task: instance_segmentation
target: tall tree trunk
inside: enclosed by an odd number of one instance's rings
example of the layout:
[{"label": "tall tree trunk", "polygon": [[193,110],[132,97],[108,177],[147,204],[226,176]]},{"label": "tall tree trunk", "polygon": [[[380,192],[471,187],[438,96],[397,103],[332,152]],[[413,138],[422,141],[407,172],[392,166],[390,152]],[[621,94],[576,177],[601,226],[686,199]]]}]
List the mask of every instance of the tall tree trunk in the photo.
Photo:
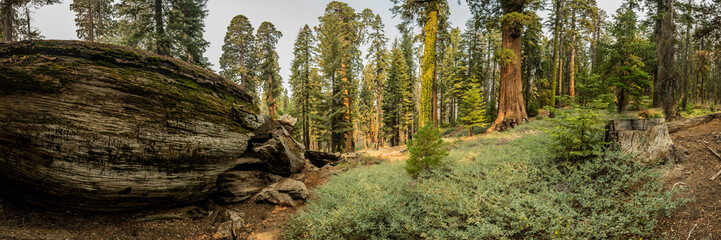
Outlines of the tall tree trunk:
[{"label": "tall tree trunk", "polygon": [[453,98],[451,100],[449,116],[449,121],[452,127],[456,127],[456,100],[457,99]]},{"label": "tall tree trunk", "polygon": [[3,37],[4,41],[8,42],[15,41],[15,36],[13,22],[14,24],[15,11],[14,7],[9,0],[4,0],[0,6],[2,15],[3,26]]},{"label": "tall tree trunk", "polygon": [[310,65],[307,61],[305,64],[305,75],[303,81],[304,94],[303,99],[304,97],[303,116],[302,114],[303,122],[303,139],[304,145],[306,149],[310,149],[310,118],[308,113],[310,110],[310,99],[308,87],[310,77],[309,66]]},{"label": "tall tree trunk", "polygon": [[556,87],[560,77],[558,74],[559,70],[560,54],[560,16],[561,0],[554,0],[554,8],[556,13],[554,24],[554,34],[553,57],[552,69],[551,90],[552,96],[550,100],[550,105],[556,107],[556,98],[557,92]]},{"label": "tall tree trunk", "polygon": [[671,121],[680,117],[676,110],[676,106],[680,98],[683,94],[683,91],[677,91],[683,85],[680,81],[678,72],[676,70],[676,38],[675,40],[676,26],[674,20],[674,5],[672,3],[668,5],[668,12],[658,14],[663,14],[662,22],[659,23],[656,45],[658,54],[657,75],[657,82],[655,82],[654,95],[654,102],[657,102],[658,106],[662,107],[667,121]]},{"label": "tall tree trunk", "polygon": [[517,29],[511,29],[508,27],[503,27],[502,34],[502,49],[511,49],[514,55],[509,64],[505,58],[501,67],[501,78],[498,101],[498,114],[497,118],[487,132],[502,131],[527,122],[527,116],[522,93],[521,63],[522,49],[522,43],[521,30]]},{"label": "tall tree trunk", "polygon": [[428,4],[427,17],[424,29],[424,48],[421,83],[419,122],[420,128],[428,124],[434,124],[436,104],[434,100],[438,99],[434,95],[436,92],[435,73],[436,53],[436,43],[438,27],[438,14],[439,4],[438,0],[431,0]]},{"label": "tall tree trunk", "polygon": [[[688,22],[686,26],[685,41],[685,50],[684,73],[684,77],[682,87],[682,109],[685,109],[687,107],[689,95],[690,75],[690,45],[691,37],[690,39],[691,22]],[[687,13],[690,17],[691,13],[691,8],[687,8]],[[688,0],[687,4],[690,6],[693,0]]]},{"label": "tall tree trunk", "polygon": [[[350,96],[350,92],[348,87],[350,84],[347,74],[346,67],[347,67],[345,63],[341,63],[341,80],[343,83],[344,88],[343,89],[343,103],[346,108],[346,113],[343,120],[346,123],[352,124],[352,102]],[[345,146],[344,151],[349,152],[353,152],[354,150],[353,134],[354,135],[353,127],[351,127],[350,130],[345,133]]]},{"label": "tall tree trunk", "polygon": [[269,89],[266,89],[268,95],[268,99],[269,116],[273,119],[277,118],[276,117],[276,107],[275,100],[273,94],[273,79],[272,74],[269,74],[268,77],[269,87],[270,85]]},{"label": "tall tree trunk", "polygon": [[568,91],[570,97],[573,98],[575,97],[575,79],[576,71],[575,67],[576,45],[576,25],[575,21],[576,15],[576,9],[573,9],[572,14],[572,30],[570,46],[569,67]]},{"label": "tall tree trunk", "polygon": [[156,53],[160,55],[169,55],[169,48],[168,43],[165,34],[163,19],[163,4],[162,0],[155,0],[154,7],[154,11],[155,29],[158,39],[156,39]]},{"label": "tall tree trunk", "polygon": [[31,40],[31,23],[30,10],[26,4],[25,6],[25,13],[26,33],[25,40]]},{"label": "tall tree trunk", "polygon": [[90,0],[89,5],[88,12],[89,16],[88,33],[88,40],[92,42],[95,42],[95,22],[94,18],[95,4],[95,0]]}]

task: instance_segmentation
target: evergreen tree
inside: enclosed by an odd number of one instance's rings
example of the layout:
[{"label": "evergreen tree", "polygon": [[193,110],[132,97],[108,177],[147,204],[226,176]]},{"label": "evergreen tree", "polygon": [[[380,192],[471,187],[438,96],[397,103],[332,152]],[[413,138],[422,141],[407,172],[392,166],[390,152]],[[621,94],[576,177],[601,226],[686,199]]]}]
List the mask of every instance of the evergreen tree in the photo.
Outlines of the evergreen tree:
[{"label": "evergreen tree", "polygon": [[250,90],[252,95],[257,100],[258,96],[257,91],[257,85],[254,70],[256,67],[257,60],[255,52],[256,43],[255,42],[254,29],[248,19],[243,15],[237,15],[232,19],[230,24],[227,28],[225,39],[224,37],[223,53],[219,61],[221,70],[220,74],[227,79],[240,83],[241,87]]},{"label": "evergreen tree", "polygon": [[312,107],[311,96],[314,91],[321,90],[311,84],[311,72],[314,55],[313,47],[315,43],[315,39],[309,26],[305,25],[299,32],[294,45],[294,58],[291,65],[291,71],[290,84],[293,91],[293,101],[297,106],[300,118],[297,124],[301,126],[302,132],[301,134],[303,143],[306,149],[310,149],[310,114]]},{"label": "evergreen tree", "polygon": [[275,49],[278,41],[282,36],[281,32],[277,30],[273,24],[269,22],[263,22],[259,27],[256,34],[257,46],[257,52],[258,66],[257,73],[259,80],[263,82],[264,93],[268,109],[268,113],[271,118],[276,118],[276,108],[277,110],[276,98],[281,95],[282,87],[282,79],[278,73],[280,69],[278,62],[278,55]]},{"label": "evergreen tree", "polygon": [[58,4],[61,0],[0,0],[0,20],[2,21],[3,41],[32,40],[42,38],[38,30],[31,27],[32,17],[31,9],[36,9],[46,5]]},{"label": "evergreen tree", "polygon": [[411,34],[406,30],[402,30],[402,35],[399,47],[403,53],[408,69],[407,75],[409,76],[407,82],[403,84],[404,102],[403,109],[403,118],[402,122],[405,130],[406,130],[406,139],[412,139],[413,134],[417,125],[418,120],[417,101],[418,97],[416,93],[416,88],[417,80],[415,71],[416,67],[414,59],[414,43]]},{"label": "evergreen tree", "polygon": [[[367,40],[369,43],[369,48],[366,57],[370,62],[370,66],[372,70],[372,78],[369,79],[373,90],[371,93],[374,97],[374,104],[376,107],[374,114],[376,123],[380,123],[382,114],[381,107],[384,95],[382,90],[386,76],[387,66],[387,51],[385,47],[388,39],[385,37],[384,25],[380,16],[381,15],[373,14],[369,9],[363,10],[364,22],[368,26],[369,30]],[[377,148],[383,144],[382,138],[380,136],[379,132],[381,127],[380,124],[375,124],[374,135],[378,137],[376,147]]]},{"label": "evergreen tree", "polygon": [[78,26],[77,35],[80,39],[93,42],[100,40],[101,41],[109,41],[105,34],[113,34],[112,30],[115,26],[114,19],[113,20],[114,12],[112,6],[113,0],[74,0],[69,9],[76,13],[75,21],[77,28]]},{"label": "evergreen tree", "polygon": [[391,66],[389,72],[388,78],[383,88],[384,94],[386,97],[382,107],[384,112],[384,131],[390,139],[389,139],[392,146],[397,146],[400,144],[401,130],[404,118],[403,110],[408,108],[404,106],[404,101],[408,100],[408,94],[404,91],[403,87],[408,84],[410,77],[407,73],[408,71],[403,52],[398,46],[398,40],[393,45]]},{"label": "evergreen tree", "polygon": [[481,127],[485,126],[486,122],[485,115],[486,115],[484,106],[483,102],[482,89],[475,83],[471,83],[469,88],[464,92],[462,99],[463,111],[462,116],[460,119],[463,126],[469,128],[469,136],[472,136],[475,127]]},{"label": "evergreen tree", "polygon": [[641,69],[645,66],[638,56],[638,50],[645,40],[638,38],[637,17],[634,9],[638,7],[634,0],[627,0],[621,8],[617,10],[616,21],[612,33],[617,40],[613,47],[613,52],[610,61],[609,72],[611,84],[616,87],[617,109],[619,113],[624,112],[631,96],[637,96],[642,94],[644,88],[650,85],[650,76]]},{"label": "evergreen tree", "polygon": [[438,106],[438,96],[436,76],[437,52],[437,48],[436,44],[438,39],[439,29],[445,29],[449,12],[448,4],[446,0],[430,0],[426,1],[412,0],[392,0],[395,5],[391,10],[397,15],[400,15],[404,21],[401,25],[405,27],[411,24],[417,19],[418,25],[423,27],[423,55],[421,68],[421,84],[420,101],[419,124],[421,127],[431,123],[436,127],[438,123],[438,116],[437,112]]},{"label": "evergreen tree", "polygon": [[355,150],[354,137],[354,105],[357,94],[357,83],[356,76],[361,66],[359,46],[362,39],[363,25],[354,10],[345,3],[333,1],[326,8],[325,13],[320,19],[320,24],[317,30],[319,43],[318,49],[319,53],[319,64],[324,76],[330,82],[331,92],[330,104],[331,110],[329,114],[331,126],[331,151],[348,152]]},{"label": "evergreen tree", "polygon": [[374,103],[375,97],[375,88],[373,80],[373,68],[372,64],[367,64],[364,68],[362,74],[362,81],[358,98],[358,128],[363,134],[365,139],[364,144],[365,150],[371,146],[377,146],[377,143],[383,140],[378,138],[378,134],[376,131],[377,121],[375,115],[376,108]]},{"label": "evergreen tree", "polygon": [[173,57],[190,62],[207,68],[210,64],[203,54],[209,43],[203,37],[204,19],[207,15],[206,4],[208,0],[122,0],[117,6],[120,19],[118,23],[119,30],[122,35],[120,44],[155,52],[159,54]]}]

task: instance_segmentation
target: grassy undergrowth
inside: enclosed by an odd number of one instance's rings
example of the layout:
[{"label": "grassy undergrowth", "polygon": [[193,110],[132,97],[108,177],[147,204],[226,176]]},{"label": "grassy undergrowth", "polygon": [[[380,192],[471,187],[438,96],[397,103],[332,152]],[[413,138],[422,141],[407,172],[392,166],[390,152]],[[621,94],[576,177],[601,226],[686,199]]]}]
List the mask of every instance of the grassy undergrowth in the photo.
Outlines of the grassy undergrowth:
[{"label": "grassy undergrowth", "polygon": [[453,143],[442,167],[436,169],[426,176],[414,179],[405,174],[403,161],[353,169],[335,177],[328,183],[315,190],[315,197],[304,210],[292,220],[285,237],[291,239],[554,239],[612,239],[649,238],[656,223],[656,216],[680,203],[671,199],[672,193],[661,191],[660,175],[656,170],[635,164],[632,157],[616,153],[606,153],[602,156],[585,161],[571,168],[558,166],[549,147],[553,138],[540,129],[551,127],[548,121],[536,121],[505,133],[497,133],[480,137],[469,141]]}]

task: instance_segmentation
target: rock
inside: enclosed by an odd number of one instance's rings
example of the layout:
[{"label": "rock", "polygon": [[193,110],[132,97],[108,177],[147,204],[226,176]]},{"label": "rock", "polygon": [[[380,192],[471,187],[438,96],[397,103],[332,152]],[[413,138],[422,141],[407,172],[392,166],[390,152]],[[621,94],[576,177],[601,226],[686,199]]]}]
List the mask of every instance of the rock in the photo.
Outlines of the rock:
[{"label": "rock", "polygon": [[331,164],[336,165],[340,159],[341,158],[341,154],[337,153],[332,153],[316,151],[311,151],[309,150],[305,152],[305,157],[314,165],[318,167],[322,167],[328,164]]},{"label": "rock", "polygon": [[290,133],[292,133],[297,122],[297,118],[295,118],[287,114],[283,114],[277,121],[279,122],[284,129]]},{"label": "rock", "polygon": [[681,162],[684,158],[680,151],[675,148],[672,140],[669,135],[665,120],[661,118],[656,118],[652,119],[629,119],[613,120],[607,125],[606,141],[618,143],[622,151],[635,153],[639,158],[642,163],[650,165],[655,164],[662,160],[666,162]]},{"label": "rock", "polygon": [[227,209],[220,212],[217,219],[216,217],[216,222],[220,222],[216,227],[216,232],[212,236],[213,239],[218,240],[228,240],[245,239],[244,237],[248,235],[244,229],[245,222],[241,214],[237,212],[232,210]]},{"label": "rock", "polygon": [[277,183],[272,184],[263,190],[255,196],[254,195],[254,200],[258,202],[263,202],[280,205],[291,206],[296,206],[295,200],[306,200],[309,196],[309,192],[306,187],[304,183],[300,181],[292,179],[285,179]]},{"label": "rock", "polygon": [[[260,127],[270,121],[260,115],[249,94],[237,85],[205,69],[177,60],[138,50],[112,45],[75,41],[25,41],[0,44],[0,152],[0,191],[26,202],[70,208],[100,211],[116,211],[155,207],[166,207],[203,200],[215,189],[216,177],[246,160],[237,158],[245,153],[251,139]],[[293,157],[277,168],[291,173],[296,169],[294,161],[300,150],[294,149],[289,135],[279,134],[283,151],[272,154],[293,153]]]},{"label": "rock", "polygon": [[218,176],[218,189],[216,192],[216,199],[225,203],[238,203],[246,200],[258,193],[269,185],[280,180],[280,176],[268,174],[268,173],[260,171],[229,171]]},{"label": "rock", "polygon": [[277,174],[288,175],[301,172],[305,164],[305,160],[304,156],[305,150],[303,146],[291,137],[291,136],[284,128],[279,128],[272,131],[271,134],[272,138],[263,143],[254,143],[253,151],[258,157],[266,162],[270,171]]}]

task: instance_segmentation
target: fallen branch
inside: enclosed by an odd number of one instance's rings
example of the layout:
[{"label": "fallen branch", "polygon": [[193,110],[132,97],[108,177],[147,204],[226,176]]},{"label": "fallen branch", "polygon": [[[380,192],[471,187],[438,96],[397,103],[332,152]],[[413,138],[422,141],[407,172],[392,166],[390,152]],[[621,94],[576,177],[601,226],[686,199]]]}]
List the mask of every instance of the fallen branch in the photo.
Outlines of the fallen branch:
[{"label": "fallen branch", "polygon": [[721,155],[713,149],[711,147],[710,148],[706,142],[703,142],[704,144],[707,148],[708,149],[716,156],[717,156],[718,159],[721,160]]},{"label": "fallen branch", "polygon": [[714,175],[714,176],[709,179],[709,180],[713,181],[717,179],[720,175],[721,177],[721,169],[719,172]]},{"label": "fallen branch", "polygon": [[694,229],[696,228],[697,224],[695,224],[690,231],[687,237],[687,240],[691,238],[690,237]]}]

